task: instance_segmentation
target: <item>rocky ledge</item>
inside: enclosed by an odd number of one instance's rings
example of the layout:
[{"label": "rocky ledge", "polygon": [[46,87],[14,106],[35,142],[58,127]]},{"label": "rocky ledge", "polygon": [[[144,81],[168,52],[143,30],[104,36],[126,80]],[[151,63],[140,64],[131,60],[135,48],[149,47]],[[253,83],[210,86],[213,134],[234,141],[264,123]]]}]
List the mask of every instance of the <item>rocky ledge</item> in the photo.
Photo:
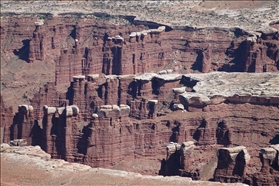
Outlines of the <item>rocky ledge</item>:
[{"label": "rocky ledge", "polygon": [[39,146],[11,146],[5,143],[1,143],[1,161],[5,161],[10,160],[20,164],[25,163],[30,163],[34,166],[40,169],[50,172],[55,177],[64,175],[70,172],[77,172],[81,173],[84,172],[91,173],[92,175],[97,173],[107,175],[126,178],[131,179],[152,180],[157,181],[162,181],[168,184],[180,184],[182,183],[186,185],[223,185],[240,186],[246,184],[236,183],[231,184],[221,183],[216,183],[204,181],[194,181],[190,178],[175,176],[171,177],[155,176],[142,175],[138,173],[129,172],[109,169],[99,168],[92,168],[86,165],[75,163],[70,163],[63,160],[57,159],[51,159],[49,154],[45,153]]},{"label": "rocky ledge", "polygon": [[242,103],[267,104],[279,104],[279,73],[237,73],[215,72],[212,73],[202,74],[191,74],[183,75],[187,84],[194,83],[194,85],[191,92],[187,92],[185,87],[178,88],[174,88],[173,91],[180,93],[180,100],[183,105],[199,106],[214,105],[219,104],[225,102]]}]

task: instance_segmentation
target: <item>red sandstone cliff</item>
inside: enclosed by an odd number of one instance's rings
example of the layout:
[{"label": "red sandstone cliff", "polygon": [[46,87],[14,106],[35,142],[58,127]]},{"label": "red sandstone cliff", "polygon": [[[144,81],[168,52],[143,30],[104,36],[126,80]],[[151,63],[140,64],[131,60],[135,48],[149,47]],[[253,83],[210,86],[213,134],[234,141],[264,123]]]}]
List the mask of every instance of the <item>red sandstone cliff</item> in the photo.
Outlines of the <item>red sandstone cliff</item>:
[{"label": "red sandstone cliff", "polygon": [[[197,147],[187,160],[182,158],[182,167],[167,168],[166,175],[180,174],[199,179],[199,174],[207,171],[199,164],[209,164],[215,157],[216,147],[244,145],[252,149],[251,160],[254,166],[246,171],[257,179],[263,175],[254,170],[260,167],[257,148],[268,146],[278,130],[278,99],[255,96],[248,97],[235,95],[230,97],[215,97],[210,100],[213,104],[208,104],[196,98],[186,101],[178,95],[184,92],[195,92],[193,88],[197,82],[178,73],[219,71],[264,72],[275,72],[279,71],[278,33],[248,33],[240,29],[230,29],[212,28],[196,29],[186,28],[174,29],[160,25],[156,29],[143,25],[116,25],[103,24],[103,20],[95,17],[80,18],[73,15],[61,15],[57,17],[49,17],[39,21],[33,17],[24,17],[24,24],[16,17],[5,18],[1,27],[1,50],[8,56],[16,55],[30,63],[41,63],[43,67],[45,60],[53,61],[55,66],[55,82],[50,82],[39,90],[30,101],[30,105],[20,105],[13,119],[12,111],[3,107],[1,98],[1,127],[4,131],[4,142],[18,138],[25,138],[28,144],[41,145],[44,150],[56,158],[62,158],[72,162],[81,162],[92,166],[110,167],[123,160],[146,157],[165,157],[165,147],[171,142],[194,141]],[[173,104],[181,104],[184,109],[173,112]],[[145,75],[138,75],[147,72],[158,72],[162,75],[152,73]],[[278,175],[277,169],[270,175]],[[183,92],[177,90],[185,85]],[[69,90],[61,88],[64,84]],[[206,149],[206,154],[200,153]],[[194,170],[197,166],[199,171]],[[168,74],[174,72],[178,74]]]},{"label": "red sandstone cliff", "polygon": [[[48,85],[41,89],[32,102],[38,108],[44,105],[52,105],[56,107],[45,106],[34,113],[30,106],[21,106],[14,119],[11,132],[17,136],[26,138],[28,144],[40,144],[44,150],[56,158],[62,158],[72,162],[81,162],[96,167],[110,167],[123,160],[129,161],[134,158],[151,157],[162,157],[165,148],[170,141],[180,143],[194,139],[195,148],[189,156],[185,155],[182,166],[172,167],[172,162],[176,162],[181,158],[167,156],[166,163],[167,169],[162,169],[160,174],[189,176],[196,180],[208,170],[204,166],[214,161],[216,148],[224,146],[234,146],[243,145],[247,147],[251,156],[252,166],[247,168],[247,173],[252,176],[245,177],[245,179],[233,179],[240,182],[253,177],[256,170],[260,170],[260,164],[257,154],[257,148],[267,146],[271,143],[277,143],[275,138],[278,124],[278,100],[268,101],[263,97],[257,101],[252,99],[227,97],[223,104],[212,102],[208,105],[201,105],[197,102],[189,102],[184,105],[187,111],[183,110],[173,111],[167,111],[166,107],[171,109],[171,102],[177,98],[171,87],[187,85],[184,91],[194,87],[186,77],[178,74],[165,74],[161,75],[147,74],[140,76],[115,76],[111,75],[103,76],[95,75],[86,76],[74,76],[68,93],[59,95],[53,84]],[[134,85],[130,90],[125,87],[130,84]],[[28,136],[27,134],[35,134],[40,134],[40,136]],[[129,105],[120,104],[120,100]],[[271,175],[277,175],[276,171]],[[260,177],[255,174],[256,179]],[[121,85],[126,86],[121,89]],[[246,101],[245,105],[241,101]],[[26,130],[18,130],[23,128]]]},{"label": "red sandstone cliff", "polygon": [[[85,18],[80,18],[72,14],[56,16],[55,18],[47,14],[45,19],[38,20],[34,17],[25,17],[23,22],[14,16],[2,19],[1,28],[1,50],[9,53],[15,50],[15,54],[19,55],[29,62],[40,61],[51,59],[55,61],[56,69],[56,84],[69,83],[73,75],[101,74],[134,74],[148,72],[167,67],[172,68],[178,71],[185,70],[188,72],[196,71],[207,72],[219,70],[232,71],[267,72],[272,71],[278,71],[278,33],[263,33],[259,32],[254,34],[248,33],[239,29],[231,29],[209,28],[200,29],[182,28],[174,30],[168,27],[166,29],[150,29],[146,26],[142,25],[121,25],[117,26],[104,24],[101,19],[92,15]],[[238,56],[244,56],[239,59]],[[170,64],[175,61],[176,64]]]}]

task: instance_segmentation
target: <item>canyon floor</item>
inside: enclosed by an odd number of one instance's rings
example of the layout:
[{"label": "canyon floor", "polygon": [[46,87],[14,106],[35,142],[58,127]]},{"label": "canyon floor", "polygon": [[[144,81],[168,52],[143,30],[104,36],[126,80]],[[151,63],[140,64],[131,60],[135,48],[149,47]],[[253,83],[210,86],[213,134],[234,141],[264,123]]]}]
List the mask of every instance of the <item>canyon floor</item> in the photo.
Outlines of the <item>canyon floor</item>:
[{"label": "canyon floor", "polygon": [[180,177],[146,176],[136,173],[98,168],[91,168],[85,165],[74,163],[68,163],[63,160],[50,159],[48,154],[41,150],[38,146],[32,147],[33,146],[19,147],[10,147],[6,144],[1,144],[1,186],[20,186],[27,185],[25,186],[40,185],[113,185],[123,186],[128,185],[158,185],[197,186],[221,186],[225,185],[238,186],[244,185],[239,183],[231,184],[218,183],[214,182],[192,181],[191,178]]}]

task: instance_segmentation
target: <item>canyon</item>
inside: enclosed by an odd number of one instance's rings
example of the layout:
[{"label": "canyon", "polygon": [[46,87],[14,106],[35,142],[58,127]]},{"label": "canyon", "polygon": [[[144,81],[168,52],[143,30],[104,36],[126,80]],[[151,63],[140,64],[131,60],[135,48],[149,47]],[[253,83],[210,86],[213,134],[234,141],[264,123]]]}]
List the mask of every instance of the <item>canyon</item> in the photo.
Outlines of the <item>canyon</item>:
[{"label": "canyon", "polygon": [[[87,12],[25,13],[5,11],[1,15],[1,142],[21,146],[38,145],[53,158],[87,165],[94,167],[110,168],[136,172],[143,174],[154,175],[190,177],[194,180],[207,180],[229,183],[241,182],[250,185],[279,185],[279,177],[278,147],[279,141],[279,43],[278,20],[270,20],[260,28],[252,27],[185,26],[139,19],[132,14],[110,14],[106,12]],[[3,10],[11,5],[5,3]],[[271,6],[278,6],[278,2]]]}]

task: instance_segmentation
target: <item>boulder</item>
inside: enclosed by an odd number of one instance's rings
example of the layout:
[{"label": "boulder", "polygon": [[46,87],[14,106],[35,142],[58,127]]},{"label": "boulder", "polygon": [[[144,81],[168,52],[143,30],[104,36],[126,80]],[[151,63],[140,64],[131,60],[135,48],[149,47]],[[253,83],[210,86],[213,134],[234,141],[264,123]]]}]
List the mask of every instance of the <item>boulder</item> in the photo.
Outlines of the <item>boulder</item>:
[{"label": "boulder", "polygon": [[170,142],[169,146],[168,144],[166,148],[168,156],[169,156],[179,150],[180,150],[181,146],[179,143]]},{"label": "boulder", "polygon": [[184,106],[181,104],[173,104],[173,110],[184,110]]},{"label": "boulder", "polygon": [[153,78],[154,77],[158,74],[155,73],[145,73],[141,75],[135,77],[135,80],[146,81],[151,81]]},{"label": "boulder", "polygon": [[119,106],[115,105],[102,105],[100,108],[99,112],[97,113],[99,118],[105,117],[106,118],[118,118],[120,117],[120,113],[121,109]]},{"label": "boulder", "polygon": [[97,82],[97,81],[99,78],[99,74],[88,74],[87,77],[88,81]]},{"label": "boulder", "polygon": [[11,146],[26,146],[27,145],[27,141],[24,139],[15,139],[9,142],[10,147]]},{"label": "boulder", "polygon": [[66,106],[65,112],[66,110],[66,115],[67,117],[71,116],[75,116],[79,114],[79,109],[76,105],[72,105],[70,106]]},{"label": "boulder", "polygon": [[277,152],[276,149],[269,147],[266,148],[262,148],[260,151],[260,157],[265,160],[268,160],[270,163],[271,165],[277,156]]},{"label": "boulder", "polygon": [[186,141],[188,142],[183,142],[181,145],[180,149],[179,149],[182,154],[185,154],[186,151],[194,147],[195,146],[193,141]]},{"label": "boulder", "polygon": [[120,115],[123,116],[129,116],[130,112],[130,107],[128,105],[120,104]]},{"label": "boulder", "polygon": [[185,92],[186,91],[186,87],[181,87],[177,88],[172,88],[173,92],[177,94],[181,94]]},{"label": "boulder", "polygon": [[48,107],[47,105],[43,105],[45,106],[43,107],[45,111],[45,114],[49,114],[47,115],[54,114],[55,113],[57,109],[54,107]]},{"label": "boulder", "polygon": [[167,81],[173,81],[180,80],[182,78],[182,74],[158,74],[154,77],[160,80]]},{"label": "boulder", "polygon": [[73,80],[76,81],[80,81],[85,80],[85,76],[83,75],[79,75],[77,76],[73,76]]},{"label": "boulder", "polygon": [[200,107],[204,107],[209,104],[210,104],[210,99],[206,96],[201,94],[190,92],[186,92],[184,93],[179,95],[179,99],[181,103],[182,104],[187,107],[188,106]]}]

